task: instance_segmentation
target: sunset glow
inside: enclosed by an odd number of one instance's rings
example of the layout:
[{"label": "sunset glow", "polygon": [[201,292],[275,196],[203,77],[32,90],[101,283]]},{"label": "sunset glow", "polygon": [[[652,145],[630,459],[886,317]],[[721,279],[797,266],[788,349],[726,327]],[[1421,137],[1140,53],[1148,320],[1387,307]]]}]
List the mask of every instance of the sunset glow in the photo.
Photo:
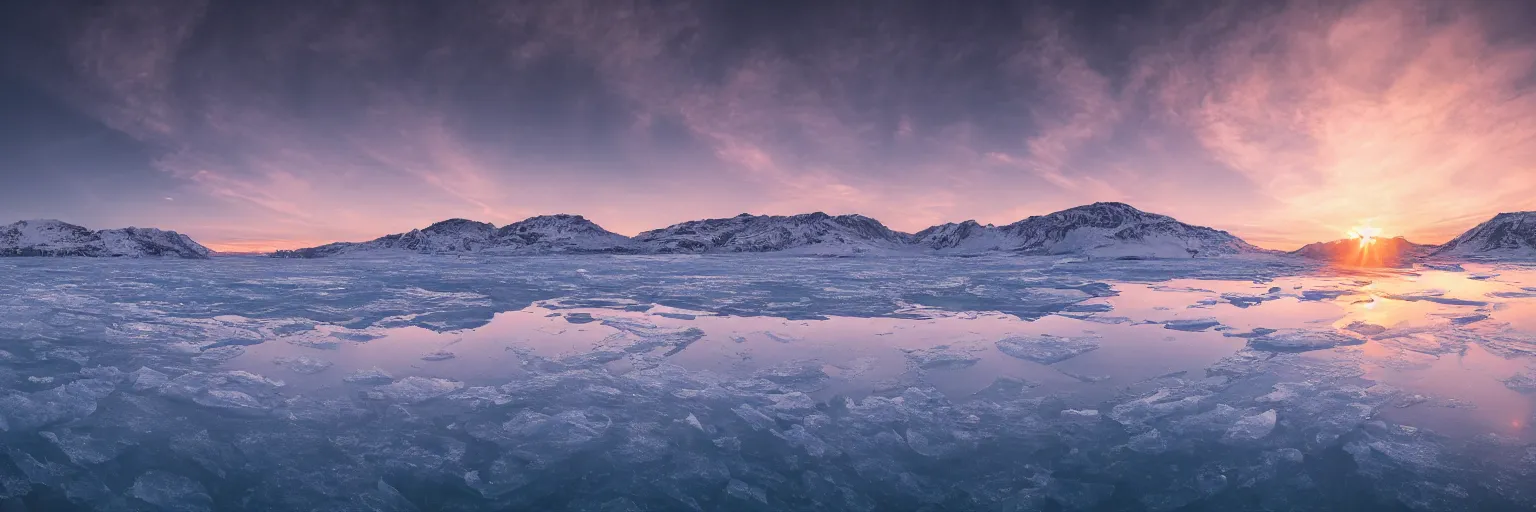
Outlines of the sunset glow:
[{"label": "sunset glow", "polygon": [[[135,225],[176,229],[216,249],[293,248],[340,240],[366,240],[456,217],[503,225],[539,214],[577,213],[626,236],[688,220],[741,214],[859,213],[906,232],[968,219],[1001,224],[1097,201],[1117,201],[1232,233],[1262,247],[1287,250],[1339,236],[1339,219],[1374,218],[1417,243],[1441,243],[1499,212],[1536,209],[1536,39],[1520,3],[1364,0],[1347,2],[1281,2],[1254,9],[1239,1],[1205,11],[1175,1],[1130,2],[1122,9],[1087,9],[1075,2],[1027,2],[1031,8],[997,10],[989,2],[949,6],[941,17],[874,4],[806,3],[724,7],[705,2],[622,2],[602,8],[580,2],[457,2],[431,24],[397,23],[415,12],[401,4],[357,2],[358,9],[295,8],[291,14],[264,15],[260,6],[145,1],[78,10],[17,8],[1,12],[4,78],[11,170],[0,190],[0,219],[57,218],[92,227]],[[69,51],[28,51],[45,40]]]},{"label": "sunset glow", "polygon": [[1348,237],[1359,241],[1360,248],[1365,249],[1370,245],[1375,243],[1377,237],[1382,234],[1382,229],[1365,225],[1351,228],[1348,233]]}]

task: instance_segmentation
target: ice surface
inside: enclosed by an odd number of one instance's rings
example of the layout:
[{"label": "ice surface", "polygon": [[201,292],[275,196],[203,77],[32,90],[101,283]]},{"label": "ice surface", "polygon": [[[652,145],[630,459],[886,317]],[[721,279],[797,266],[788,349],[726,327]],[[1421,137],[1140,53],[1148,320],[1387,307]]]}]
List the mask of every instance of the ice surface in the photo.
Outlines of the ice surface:
[{"label": "ice surface", "polygon": [[[1090,261],[1019,257],[865,259],[593,256],[521,259],[428,258],[291,261],[233,258],[166,273],[157,261],[0,260],[0,510],[20,502],[30,510],[1525,510],[1536,507],[1533,356],[1536,272],[1512,265],[1350,274],[1304,265],[1234,259]],[[440,351],[454,358],[422,361]]]}]

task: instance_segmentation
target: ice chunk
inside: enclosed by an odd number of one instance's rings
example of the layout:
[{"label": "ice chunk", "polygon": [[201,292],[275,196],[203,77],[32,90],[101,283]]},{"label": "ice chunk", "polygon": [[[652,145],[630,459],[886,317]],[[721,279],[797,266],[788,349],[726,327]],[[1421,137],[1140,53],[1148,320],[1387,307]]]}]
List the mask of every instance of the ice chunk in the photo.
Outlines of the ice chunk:
[{"label": "ice chunk", "polygon": [[1098,410],[1090,409],[1085,410],[1067,409],[1060,412],[1062,417],[1067,418],[1092,419],[1096,419],[1100,417],[1100,414]]},{"label": "ice chunk", "polygon": [[[568,313],[564,315],[564,319],[569,323],[574,324],[583,324],[592,322],[596,320],[590,313],[579,312],[577,313]],[[557,312],[552,314],[558,316]]]},{"label": "ice chunk", "polygon": [[[1192,395],[1176,398],[1175,390],[1165,388],[1159,390],[1151,395],[1116,405],[1110,411],[1107,417],[1122,424],[1132,425],[1180,412],[1185,412],[1193,410],[1210,395]],[[1179,389],[1179,393],[1186,393],[1192,390]]]},{"label": "ice chunk", "polygon": [[444,350],[438,350],[424,355],[419,359],[426,361],[443,361],[452,359],[456,357],[456,354],[450,351]]},{"label": "ice chunk", "polygon": [[1048,335],[1035,335],[1033,336],[1017,336],[1005,338],[996,342],[997,348],[1006,355],[1043,364],[1054,364],[1100,348],[1098,342],[1092,338],[1071,338]]},{"label": "ice chunk", "polygon": [[835,447],[829,444],[824,440],[808,431],[805,426],[796,423],[788,431],[774,434],[785,440],[788,444],[805,450],[807,454],[814,458],[839,455],[840,451]]},{"label": "ice chunk", "polygon": [[728,452],[736,452],[740,450],[741,444],[739,438],[732,436],[717,438],[712,440],[712,444],[721,449]]},{"label": "ice chunk", "polygon": [[1234,306],[1241,308],[1245,308],[1260,304],[1267,300],[1271,300],[1277,297],[1269,295],[1253,295],[1238,293],[1222,293],[1221,298]]},{"label": "ice chunk", "polygon": [[667,356],[680,351],[703,337],[705,332],[695,327],[680,329],[674,329],[659,327],[653,324],[633,319],[615,317],[603,319],[602,324],[630,335],[611,338],[606,343],[624,343],[623,350],[630,353],[638,353],[647,352],[660,347],[670,347]]},{"label": "ice chunk", "polygon": [[1140,453],[1151,454],[1157,454],[1166,451],[1168,447],[1168,442],[1157,429],[1149,429],[1151,430],[1132,436],[1128,442],[1127,447],[1132,450]]},{"label": "ice chunk", "polygon": [[194,397],[193,401],[200,405],[227,410],[232,412],[246,414],[260,414],[269,410],[270,406],[244,392],[233,390],[211,389]]},{"label": "ice chunk", "polygon": [[114,458],[130,445],[117,440],[94,437],[89,433],[78,433],[66,428],[61,428],[54,431],[39,432],[40,435],[56,446],[76,465],[91,465],[103,463]]},{"label": "ice chunk", "polygon": [[1331,330],[1297,329],[1284,329],[1268,334],[1250,339],[1249,346],[1261,350],[1284,352],[1301,352],[1333,348],[1343,346],[1356,345],[1364,343],[1362,339]]},{"label": "ice chunk", "polygon": [[151,470],[138,477],[130,490],[131,496],[155,506],[161,510],[181,512],[212,511],[212,500],[202,485],[184,476],[155,470]]},{"label": "ice chunk", "polygon": [[941,345],[924,349],[904,349],[907,359],[913,364],[922,369],[953,368],[962,368],[974,365],[981,359],[971,351],[951,347],[947,345]]},{"label": "ice chunk", "polygon": [[0,397],[0,430],[27,431],[52,424],[84,418],[96,412],[98,401],[111,394],[115,389],[115,385],[107,381],[95,379],[82,379],[54,388],[27,394],[14,394]]},{"label": "ice chunk", "polygon": [[1305,301],[1320,301],[1336,299],[1338,297],[1351,294],[1356,292],[1349,290],[1304,290],[1301,295],[1300,300]]},{"label": "ice chunk", "polygon": [[380,399],[410,403],[420,403],[464,388],[464,383],[450,379],[410,376],[401,379],[390,384],[375,387],[373,391]]},{"label": "ice chunk", "polygon": [[1502,381],[1511,390],[1528,393],[1536,393],[1536,369],[1528,369]]},{"label": "ice chunk", "polygon": [[786,363],[757,373],[758,377],[790,390],[809,392],[821,389],[829,377],[826,373],[821,362],[810,360],[800,360]]},{"label": "ice chunk", "polygon": [[206,349],[192,359],[195,361],[205,364],[217,364],[225,362],[243,355],[245,351],[243,347],[231,345],[224,345]]},{"label": "ice chunk", "polygon": [[766,430],[776,428],[775,420],[753,407],[747,404],[741,404],[732,410],[735,414],[748,424],[753,430]]},{"label": "ice chunk", "polygon": [[1225,434],[1223,440],[1234,443],[1241,442],[1256,441],[1268,436],[1274,429],[1276,425],[1276,410],[1271,409],[1262,413],[1246,416],[1238,420]]},{"label": "ice chunk", "polygon": [[725,490],[727,494],[738,499],[752,501],[756,501],[767,504],[767,498],[766,491],[760,488],[754,487],[740,480],[735,479],[731,479],[728,483]]},{"label": "ice chunk", "polygon": [[373,489],[362,493],[357,496],[356,501],[365,507],[367,511],[378,512],[419,512],[419,508],[402,495],[397,489],[380,478]]},{"label": "ice chunk", "polygon": [[1165,321],[1163,326],[1167,329],[1192,332],[1197,332],[1220,326],[1220,322],[1213,318],[1199,318],[1195,319],[1178,319]]},{"label": "ice chunk", "polygon": [[1460,299],[1444,296],[1446,292],[1442,290],[1424,290],[1401,294],[1385,294],[1381,296],[1386,299],[1405,301],[1420,301],[1429,302],[1446,305],[1467,306],[1485,306],[1489,303],[1482,301]]},{"label": "ice chunk", "polygon": [[1386,327],[1361,321],[1354,321],[1344,328],[1348,330],[1364,336],[1375,336],[1387,331]]},{"label": "ice chunk", "polygon": [[296,357],[277,357],[273,359],[273,363],[288,369],[293,372],[306,375],[315,374],[330,368],[332,364],[331,362],[317,359],[305,356],[298,356]]},{"label": "ice chunk", "polygon": [[382,369],[376,366],[371,368],[354,371],[342,379],[346,382],[359,384],[376,385],[392,383],[394,379],[389,373]]},{"label": "ice chunk", "polygon": [[260,415],[271,409],[275,403],[278,388],[285,385],[281,382],[244,371],[230,371],[214,373],[190,372],[172,380],[160,389],[161,393],[169,397],[188,401],[207,407],[215,408],[238,414]]}]

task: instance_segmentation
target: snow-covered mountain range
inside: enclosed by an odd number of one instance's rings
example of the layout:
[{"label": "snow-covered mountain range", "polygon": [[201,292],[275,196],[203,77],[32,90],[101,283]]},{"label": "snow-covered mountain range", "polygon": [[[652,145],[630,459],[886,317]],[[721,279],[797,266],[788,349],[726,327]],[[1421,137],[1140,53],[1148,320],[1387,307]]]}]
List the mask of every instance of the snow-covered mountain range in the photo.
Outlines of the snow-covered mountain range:
[{"label": "snow-covered mountain range", "polygon": [[1478,225],[1454,239],[1440,246],[1433,251],[1432,255],[1439,257],[1482,258],[1499,259],[1536,259],[1536,211],[1501,213],[1489,220]]},{"label": "snow-covered mountain range", "polygon": [[358,253],[369,254],[385,251],[398,251],[431,254],[474,253],[513,254],[604,253],[637,253],[630,238],[607,231],[579,215],[547,215],[534,217],[498,228],[491,224],[462,219],[450,219],[405,233],[388,235],[368,242],[339,242],[311,248],[274,252],[273,257],[302,258],[316,258]]},{"label": "snow-covered mountain range", "polygon": [[1267,252],[1225,232],[1178,222],[1170,217],[1143,212],[1123,203],[1095,203],[998,227],[969,221],[936,226],[911,234],[894,231],[874,219],[859,215],[830,215],[820,212],[789,216],[750,215],[691,221],[641,233],[633,238],[611,233],[579,216],[557,215],[536,217],[497,229],[489,224],[455,218],[403,234],[390,235],[368,242],[331,244],[313,248],[277,252],[274,256],[312,258],[390,250],[430,253],[542,254],[557,253],[730,253],[767,252],[816,255],[889,254],[976,254],[992,252],[1120,258],[1187,258]]},{"label": "snow-covered mountain range", "polygon": [[[974,255],[996,253],[1031,255],[1066,255],[1118,259],[1212,257],[1251,254],[1281,254],[1254,246],[1225,231],[1182,223],[1168,216],[1145,212],[1123,203],[1101,202],[1028,218],[1003,226],[967,221],[933,226],[912,234],[895,231],[874,219],[859,215],[830,215],[819,212],[791,216],[749,215],[685,222],[628,237],[608,231],[579,215],[541,215],[503,226],[463,219],[450,219],[425,227],[364,242],[340,242],[315,247],[274,252],[273,257],[306,258],[397,253],[534,255],[545,254],[578,254],[773,253],[819,255]],[[1358,239],[1313,243],[1288,254],[1295,256],[1365,266],[1401,266],[1423,258],[1452,259],[1536,259],[1536,212],[1502,213],[1440,246],[1416,244],[1401,238],[1378,238],[1368,251],[1361,251]],[[214,253],[183,234],[148,228],[93,230],[55,220],[28,220],[0,226],[0,256],[98,256],[206,258]]]},{"label": "snow-covered mountain range", "polygon": [[28,220],[0,226],[0,256],[76,256],[99,257],[173,257],[205,260],[212,252],[187,236],[175,232],[149,228],[125,228],[94,231],[84,227],[55,220]]}]

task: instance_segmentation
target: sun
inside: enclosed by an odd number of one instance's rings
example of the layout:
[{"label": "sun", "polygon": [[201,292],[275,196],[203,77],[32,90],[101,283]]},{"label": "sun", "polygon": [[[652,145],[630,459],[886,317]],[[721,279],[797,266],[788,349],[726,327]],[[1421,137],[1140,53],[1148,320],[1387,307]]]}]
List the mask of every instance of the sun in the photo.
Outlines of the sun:
[{"label": "sun", "polygon": [[1349,239],[1357,239],[1362,248],[1375,243],[1376,239],[1382,234],[1382,229],[1370,226],[1368,222],[1365,224],[1351,228],[1348,233]]}]

